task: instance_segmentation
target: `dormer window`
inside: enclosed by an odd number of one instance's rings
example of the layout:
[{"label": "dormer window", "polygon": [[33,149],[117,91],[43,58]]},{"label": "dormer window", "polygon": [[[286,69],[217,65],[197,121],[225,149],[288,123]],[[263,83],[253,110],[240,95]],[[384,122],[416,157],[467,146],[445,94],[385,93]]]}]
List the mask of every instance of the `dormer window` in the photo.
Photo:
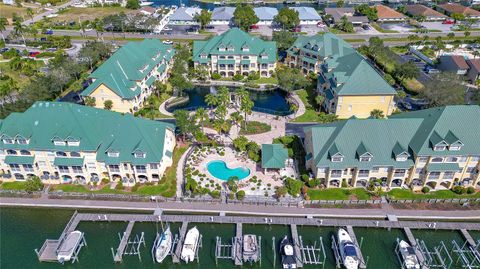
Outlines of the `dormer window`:
[{"label": "dormer window", "polygon": [[334,162],[343,162],[343,157],[341,156],[335,156],[331,158],[331,161]]},{"label": "dormer window", "polygon": [[145,158],[146,154],[144,152],[140,151],[136,151],[135,153],[134,151],[134,157],[137,158]]},{"label": "dormer window", "polygon": [[110,151],[107,153],[108,157],[115,157],[113,158],[119,157],[119,152],[117,151]]},{"label": "dormer window", "polygon": [[397,156],[396,157],[396,161],[402,162],[407,161],[408,157],[407,155],[399,155]]},{"label": "dormer window", "polygon": [[461,150],[461,149],[463,145],[463,143],[459,141],[455,142],[451,144],[450,144],[448,149],[451,151],[457,151]]},{"label": "dormer window", "polygon": [[205,59],[207,58],[207,54],[203,53],[200,55],[200,58]]},{"label": "dormer window", "polygon": [[24,138],[17,138],[16,140],[18,144],[25,145],[29,143],[29,140],[28,140]]},{"label": "dormer window", "polygon": [[14,150],[9,149],[8,151],[7,149],[7,155],[17,155],[17,152]]},{"label": "dormer window", "polygon": [[220,51],[225,51],[226,49],[224,45],[220,45],[218,49]]},{"label": "dormer window", "polygon": [[79,140],[69,140],[71,141],[67,141],[67,145],[70,146],[79,146],[80,142]]},{"label": "dormer window", "polygon": [[72,151],[71,153],[70,151],[70,156],[73,157],[81,157],[80,153],[78,152]]},{"label": "dormer window", "polygon": [[446,149],[446,145],[438,144],[440,145],[435,145],[434,147],[434,151],[445,151]]},{"label": "dormer window", "polygon": [[371,156],[361,156],[359,160],[361,161],[359,162],[370,162],[372,158]]},{"label": "dormer window", "polygon": [[59,146],[65,146],[66,144],[66,142],[65,141],[55,140],[54,141],[54,145]]},{"label": "dormer window", "polygon": [[21,150],[20,153],[20,155],[28,156],[31,155],[30,151],[26,150]]},{"label": "dormer window", "polygon": [[4,138],[3,141],[4,144],[14,144],[14,140],[9,138]]},{"label": "dormer window", "polygon": [[268,55],[264,53],[265,54],[261,54],[261,59],[268,59]]},{"label": "dormer window", "polygon": [[231,45],[229,45],[227,49],[229,51],[234,51],[234,47]]},{"label": "dormer window", "polygon": [[249,51],[249,47],[246,45],[245,44],[242,48],[242,51],[247,52]]},{"label": "dormer window", "polygon": [[150,65],[146,65],[139,70],[141,73],[144,73],[147,69],[149,66]]},{"label": "dormer window", "polygon": [[61,151],[57,151],[56,154],[57,157],[67,157],[67,154],[65,152]]}]

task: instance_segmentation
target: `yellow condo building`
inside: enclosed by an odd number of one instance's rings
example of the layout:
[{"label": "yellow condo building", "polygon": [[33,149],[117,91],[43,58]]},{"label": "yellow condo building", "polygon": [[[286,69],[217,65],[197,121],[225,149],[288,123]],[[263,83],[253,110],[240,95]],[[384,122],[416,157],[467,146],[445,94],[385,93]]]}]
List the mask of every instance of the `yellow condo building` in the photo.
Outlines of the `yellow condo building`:
[{"label": "yellow condo building", "polygon": [[124,113],[133,113],[137,111],[151,94],[154,86],[154,81],[160,81],[165,82],[168,77],[168,73],[172,65],[175,51],[171,45],[167,45],[156,39],[146,39],[139,42],[130,42],[120,48],[104,63],[89,76],[91,83],[81,94],[84,97],[90,97],[95,99],[95,107],[100,108],[105,108],[105,101],[112,101],[111,110]]},{"label": "yellow condo building", "polygon": [[325,97],[323,106],[326,111],[334,114],[343,119],[354,116],[358,118],[368,118],[372,110],[381,110],[385,116],[389,115],[395,110],[394,96],[396,92],[372,66],[367,61],[364,57],[359,54],[347,43],[342,39],[330,33],[306,37],[299,37],[294,44],[287,52],[286,62],[289,67],[301,69],[305,73],[313,72],[319,74],[317,88],[319,94]]}]

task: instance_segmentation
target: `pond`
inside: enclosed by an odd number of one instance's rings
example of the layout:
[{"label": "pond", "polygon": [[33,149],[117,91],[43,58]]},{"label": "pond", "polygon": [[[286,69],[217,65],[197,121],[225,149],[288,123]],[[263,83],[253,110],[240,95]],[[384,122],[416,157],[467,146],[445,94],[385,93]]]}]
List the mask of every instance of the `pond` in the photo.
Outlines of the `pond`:
[{"label": "pond", "polygon": [[[249,90],[250,97],[254,103],[253,111],[266,113],[274,115],[285,116],[293,113],[287,100],[287,92],[278,89],[267,91],[259,91]],[[177,105],[167,109],[170,112],[180,109],[190,110],[194,110],[200,107],[207,107],[205,101],[205,97],[207,94],[215,92],[215,87],[197,87],[193,89],[185,91],[189,98],[188,102]],[[235,88],[230,88],[230,91],[235,91]]]}]

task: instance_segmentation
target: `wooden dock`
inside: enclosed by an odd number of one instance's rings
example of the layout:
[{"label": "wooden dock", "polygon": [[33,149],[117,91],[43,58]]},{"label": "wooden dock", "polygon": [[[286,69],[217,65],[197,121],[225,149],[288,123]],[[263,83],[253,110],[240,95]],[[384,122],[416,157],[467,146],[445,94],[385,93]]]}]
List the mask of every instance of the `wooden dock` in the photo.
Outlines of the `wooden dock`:
[{"label": "wooden dock", "polygon": [[234,251],[235,249],[234,257],[234,261],[235,265],[243,266],[243,224],[240,222],[236,224],[236,236],[234,241],[233,244],[235,244]]},{"label": "wooden dock", "polygon": [[460,229],[460,231],[462,235],[466,241],[470,246],[475,248],[477,245],[477,244],[473,238],[471,236],[469,232],[465,229]]},{"label": "wooden dock", "polygon": [[188,226],[188,221],[183,221],[180,229],[179,238],[174,254],[172,257],[173,264],[174,263],[178,263],[180,262],[181,254],[182,249],[186,234]]},{"label": "wooden dock", "polygon": [[116,253],[114,257],[114,262],[122,262],[123,258],[123,254],[128,243],[129,238],[132,231],[135,223],[135,221],[129,221],[129,222],[125,231],[122,237],[118,247],[116,251]]},{"label": "wooden dock", "polygon": [[346,226],[348,234],[349,234],[358,251],[357,255],[360,261],[359,268],[364,269],[366,268],[366,264],[359,244],[352,226]]},{"label": "wooden dock", "polygon": [[293,224],[291,224],[290,227],[291,228],[292,240],[293,245],[296,258],[296,262],[297,268],[303,267],[303,261],[300,249],[300,243],[298,234],[297,225]]},{"label": "wooden dock", "polygon": [[[415,254],[417,257],[418,261],[421,265],[425,264],[425,258],[423,254],[419,249],[417,246],[417,242],[411,231],[411,229],[407,227],[405,227],[404,230],[404,232],[410,244],[414,249],[415,250]],[[422,267],[425,268],[425,266]]]}]

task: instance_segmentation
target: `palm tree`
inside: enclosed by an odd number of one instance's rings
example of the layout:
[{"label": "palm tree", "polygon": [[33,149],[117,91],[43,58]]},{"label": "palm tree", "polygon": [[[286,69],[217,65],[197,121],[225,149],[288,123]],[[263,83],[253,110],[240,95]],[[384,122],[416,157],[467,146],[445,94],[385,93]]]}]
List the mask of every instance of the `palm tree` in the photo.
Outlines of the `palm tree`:
[{"label": "palm tree", "polygon": [[216,95],[215,95],[211,93],[205,96],[205,100],[206,104],[210,106],[212,108],[217,105],[218,105],[219,101]]},{"label": "palm tree", "polygon": [[252,100],[250,99],[249,92],[244,88],[240,88],[237,92],[237,94],[240,98],[240,111],[243,111],[244,113],[244,122],[245,128],[248,121],[247,118],[247,114],[251,114],[254,104]]},{"label": "palm tree", "polygon": [[26,12],[27,16],[31,19],[29,20],[33,20],[33,16],[34,12],[32,8],[28,7],[26,10]]},{"label": "palm tree", "polygon": [[200,108],[195,112],[195,116],[197,120],[198,120],[201,125],[202,129],[202,133],[204,130],[204,123],[209,119],[207,111],[206,112],[205,108]]},{"label": "palm tree", "polygon": [[14,22],[13,32],[15,36],[21,36],[24,42],[25,47],[26,45],[26,41],[23,34],[26,30],[26,27],[22,24],[22,20],[23,19],[19,18]]},{"label": "palm tree", "polygon": [[241,112],[236,111],[231,114],[230,115],[231,120],[234,122],[235,122],[235,124],[239,126],[243,120],[243,116],[239,113]]},{"label": "palm tree", "polygon": [[375,109],[370,112],[370,116],[376,119],[384,118],[384,114],[382,110],[376,109]]},{"label": "palm tree", "polygon": [[219,104],[223,104],[227,108],[230,101],[230,93],[227,87],[221,86],[223,87],[219,87],[218,92]]},{"label": "palm tree", "polygon": [[2,36],[3,41],[5,44],[5,38],[3,32],[4,31],[6,30],[6,26],[8,25],[8,21],[5,17],[1,16],[0,19],[0,32]]}]

